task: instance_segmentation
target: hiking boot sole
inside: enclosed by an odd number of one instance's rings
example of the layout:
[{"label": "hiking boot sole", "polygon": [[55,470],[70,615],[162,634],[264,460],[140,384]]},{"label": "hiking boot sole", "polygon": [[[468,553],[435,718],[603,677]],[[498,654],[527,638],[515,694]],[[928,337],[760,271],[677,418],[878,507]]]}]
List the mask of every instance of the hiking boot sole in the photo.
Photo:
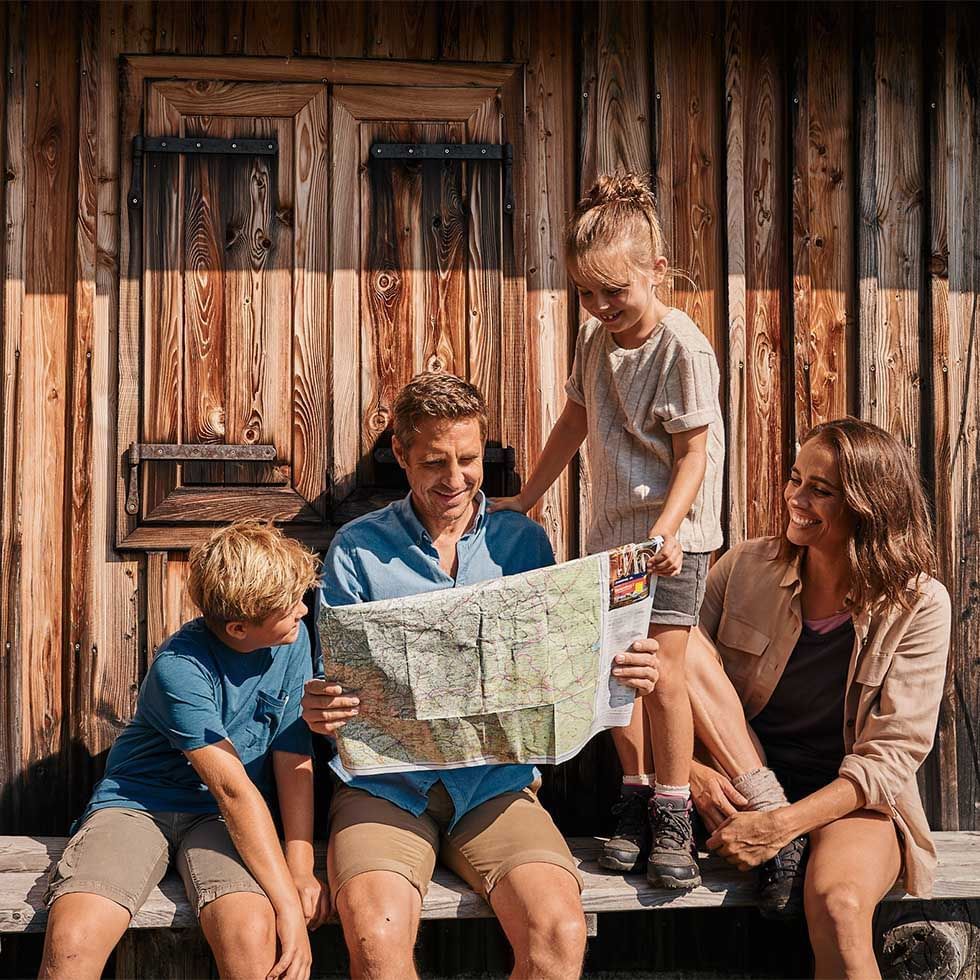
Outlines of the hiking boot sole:
[{"label": "hiking boot sole", "polygon": [[656,875],[652,876],[648,874],[647,879],[648,883],[653,887],[680,890],[689,890],[698,887],[702,884],[702,879],[700,873],[696,877],[683,879],[668,875]]},{"label": "hiking boot sole", "polygon": [[629,873],[637,873],[645,862],[638,857],[632,861],[614,854],[609,854],[604,852],[599,855],[598,862],[599,866],[605,869]]}]

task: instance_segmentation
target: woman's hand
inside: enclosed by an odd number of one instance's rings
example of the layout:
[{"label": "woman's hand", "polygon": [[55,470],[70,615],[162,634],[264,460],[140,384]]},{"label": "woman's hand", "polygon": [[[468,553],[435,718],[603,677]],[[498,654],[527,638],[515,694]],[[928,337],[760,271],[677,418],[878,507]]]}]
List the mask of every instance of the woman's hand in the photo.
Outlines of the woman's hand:
[{"label": "woman's hand", "polygon": [[764,811],[745,811],[736,813],[727,819],[712,835],[707,842],[708,848],[716,851],[741,870],[745,871],[762,864],[777,853],[781,847],[791,839],[793,835],[786,836],[776,817],[778,810]]},{"label": "woman's hand", "polygon": [[329,890],[324,882],[317,877],[311,872],[292,872],[293,881],[299,896],[305,920],[309,930],[315,930],[327,920],[331,911]]},{"label": "woman's hand", "polygon": [[655,527],[651,533],[651,537],[659,534],[663,539],[663,544],[659,551],[648,562],[648,571],[659,576],[672,577],[678,575],[682,569],[683,557],[683,552],[675,536],[668,532],[657,531]]},{"label": "woman's hand", "polygon": [[509,510],[524,514],[530,509],[530,506],[525,502],[520,494],[512,496],[495,498],[490,498],[488,502],[488,509],[490,513],[505,510]]},{"label": "woman's hand", "polygon": [[690,780],[692,800],[708,830],[713,833],[730,817],[736,814],[740,808],[747,806],[748,801],[735,788],[727,776],[706,765],[695,761],[691,766]]},{"label": "woman's hand", "polygon": [[302,717],[312,731],[319,734],[331,735],[359,712],[359,698],[352,696],[343,696],[342,685],[315,678],[306,682],[302,703]]},{"label": "woman's hand", "polygon": [[612,674],[618,681],[635,689],[639,696],[645,696],[653,691],[659,676],[659,667],[657,653],[659,646],[655,639],[647,638],[635,641],[628,650],[615,656]]}]

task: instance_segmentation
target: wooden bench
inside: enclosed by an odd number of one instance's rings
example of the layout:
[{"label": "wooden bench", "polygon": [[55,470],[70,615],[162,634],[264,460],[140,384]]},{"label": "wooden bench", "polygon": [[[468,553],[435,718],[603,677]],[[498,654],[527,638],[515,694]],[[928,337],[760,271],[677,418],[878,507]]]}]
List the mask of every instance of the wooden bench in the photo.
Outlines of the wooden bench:
[{"label": "wooden bench", "polygon": [[[596,861],[601,838],[573,838],[568,841],[584,878],[582,899],[591,936],[596,934],[598,912],[754,906],[754,875],[740,872],[714,856],[702,858],[703,885],[685,893],[653,888],[640,876],[625,876],[600,869]],[[47,914],[43,901],[47,870],[62,852],[67,838],[0,837],[0,934],[44,931]],[[932,902],[980,898],[980,832],[947,832],[934,835],[941,860]],[[492,917],[491,907],[453,874],[439,867],[425,899],[422,915],[423,920],[448,920]],[[153,892],[130,924],[133,929],[181,929],[197,924],[178,876],[170,873]],[[893,941],[901,946],[895,955],[910,958],[909,943],[929,940],[915,915],[911,922],[900,923],[904,930]],[[898,887],[887,896],[885,902],[907,902],[910,898]],[[964,939],[942,934],[939,941],[963,945]],[[317,846],[317,867],[324,867],[324,844]],[[961,959],[974,954],[968,949],[953,952]],[[906,975],[961,975],[948,971],[940,974],[921,972]],[[918,959],[936,959],[935,951]],[[971,947],[972,931],[964,942]]]}]

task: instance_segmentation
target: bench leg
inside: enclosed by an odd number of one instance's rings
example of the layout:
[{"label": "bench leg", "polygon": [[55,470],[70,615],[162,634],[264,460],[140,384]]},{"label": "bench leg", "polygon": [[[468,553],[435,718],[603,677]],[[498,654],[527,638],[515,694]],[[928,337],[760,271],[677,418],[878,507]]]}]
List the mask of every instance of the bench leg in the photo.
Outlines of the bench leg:
[{"label": "bench leg", "polygon": [[885,903],[879,906],[875,920],[876,952],[882,974],[900,980],[955,980],[976,977],[980,971],[980,901],[951,901],[906,901]]},{"label": "bench leg", "polygon": [[597,913],[585,913],[586,931],[587,938],[594,938],[597,936],[598,918]]}]

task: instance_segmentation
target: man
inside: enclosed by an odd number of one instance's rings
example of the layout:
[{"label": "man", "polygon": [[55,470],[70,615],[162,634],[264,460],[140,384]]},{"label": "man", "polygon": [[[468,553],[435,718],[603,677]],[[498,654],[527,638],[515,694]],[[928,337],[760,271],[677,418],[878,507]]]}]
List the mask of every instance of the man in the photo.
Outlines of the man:
[{"label": "man", "polygon": [[[564,978],[580,974],[585,944],[585,924],[580,899],[581,880],[565,841],[536,797],[537,771],[528,765],[489,765],[437,771],[350,777],[336,757],[330,765],[342,783],[333,794],[327,877],[344,931],[354,977],[415,978],[413,951],[422,903],[437,857],[489,900],[515,952],[515,977]],[[331,605],[375,601],[470,584],[551,564],[555,559],[543,529],[525,516],[508,510],[489,514],[480,488],[488,417],[485,402],[477,388],[449,374],[419,374],[396,396],[392,447],[412,489],[406,498],[348,524],[336,535],[325,561],[321,599]],[[358,699],[323,681],[312,681],[303,700],[303,716],[314,731],[330,735],[357,713]],[[632,651],[618,655],[614,674],[642,694],[652,691],[657,677],[654,643],[639,640]]]}]

